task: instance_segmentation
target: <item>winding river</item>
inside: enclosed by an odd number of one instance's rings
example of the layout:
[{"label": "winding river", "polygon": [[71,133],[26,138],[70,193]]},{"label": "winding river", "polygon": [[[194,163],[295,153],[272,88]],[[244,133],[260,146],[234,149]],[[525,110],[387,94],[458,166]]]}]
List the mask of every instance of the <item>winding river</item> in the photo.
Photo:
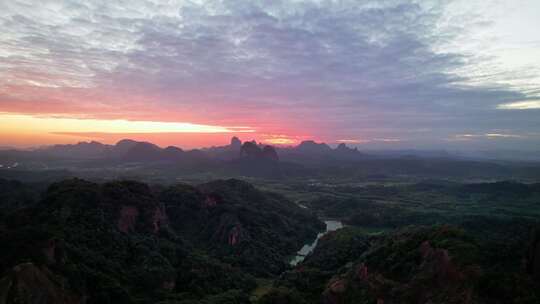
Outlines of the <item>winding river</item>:
[{"label": "winding river", "polygon": [[318,234],[316,238],[313,242],[309,244],[305,244],[295,255],[290,262],[290,266],[295,266],[299,263],[303,261],[307,255],[313,251],[317,245],[319,239],[329,232],[337,230],[344,227],[342,221],[329,220],[325,221],[326,226],[326,230]]}]

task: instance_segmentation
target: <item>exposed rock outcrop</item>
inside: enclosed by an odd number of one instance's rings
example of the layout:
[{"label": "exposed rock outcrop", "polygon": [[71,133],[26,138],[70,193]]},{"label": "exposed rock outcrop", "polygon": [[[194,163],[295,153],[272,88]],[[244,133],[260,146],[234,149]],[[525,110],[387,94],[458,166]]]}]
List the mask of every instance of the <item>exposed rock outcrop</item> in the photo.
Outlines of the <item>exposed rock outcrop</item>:
[{"label": "exposed rock outcrop", "polygon": [[229,146],[231,150],[238,151],[239,151],[242,145],[242,143],[240,139],[237,137],[235,136],[231,138],[230,146]]},{"label": "exposed rock outcrop", "polygon": [[139,215],[139,211],[137,207],[133,206],[122,206],[120,209],[119,219],[117,224],[118,230],[123,231],[121,232],[127,233],[135,231],[135,226]]},{"label": "exposed rock outcrop", "polygon": [[456,266],[451,260],[448,250],[433,248],[429,241],[424,241],[420,246],[419,250],[421,254],[423,261],[420,267],[420,272],[426,273],[433,277],[440,286],[455,283],[464,279],[464,274],[459,271]]},{"label": "exposed rock outcrop", "polygon": [[168,219],[164,206],[156,206],[152,219],[152,221],[153,233],[156,234],[168,226]]},{"label": "exposed rock outcrop", "polygon": [[232,246],[234,246],[238,243],[240,242],[240,237],[242,230],[242,228],[240,224],[238,223],[230,230],[228,238],[228,244]]}]

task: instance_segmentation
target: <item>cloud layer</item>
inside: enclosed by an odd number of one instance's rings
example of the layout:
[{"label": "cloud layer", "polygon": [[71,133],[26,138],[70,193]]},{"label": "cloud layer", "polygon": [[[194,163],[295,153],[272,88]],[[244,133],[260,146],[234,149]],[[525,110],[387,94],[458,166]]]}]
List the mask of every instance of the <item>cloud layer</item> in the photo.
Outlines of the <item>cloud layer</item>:
[{"label": "cloud layer", "polygon": [[[540,84],[528,81],[540,75],[534,68],[504,69],[496,65],[498,59],[479,48],[481,42],[466,40],[480,31],[487,31],[486,38],[497,33],[492,21],[481,15],[481,4],[465,9],[457,1],[297,1],[167,1],[89,1],[85,5],[76,0],[44,1],[39,6],[29,1],[2,1],[0,10],[0,112],[90,118],[185,122],[221,126],[249,126],[265,134],[312,137],[329,141],[348,139],[359,142],[385,138],[397,139],[390,142],[426,146],[444,144],[459,134],[517,134],[522,143],[532,147],[539,147],[540,115],[538,107],[518,106],[538,103]],[[508,137],[497,137],[503,147]]]}]

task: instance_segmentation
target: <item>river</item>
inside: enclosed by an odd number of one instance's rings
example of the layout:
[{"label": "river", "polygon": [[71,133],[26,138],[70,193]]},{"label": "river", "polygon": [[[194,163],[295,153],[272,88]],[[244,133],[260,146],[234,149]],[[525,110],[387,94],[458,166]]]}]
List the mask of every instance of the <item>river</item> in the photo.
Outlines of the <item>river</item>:
[{"label": "river", "polygon": [[329,220],[325,221],[326,226],[326,230],[318,234],[315,240],[311,244],[306,244],[297,252],[295,257],[290,261],[290,266],[295,266],[304,260],[306,256],[314,250],[320,238],[329,232],[337,230],[344,227],[342,221]]}]

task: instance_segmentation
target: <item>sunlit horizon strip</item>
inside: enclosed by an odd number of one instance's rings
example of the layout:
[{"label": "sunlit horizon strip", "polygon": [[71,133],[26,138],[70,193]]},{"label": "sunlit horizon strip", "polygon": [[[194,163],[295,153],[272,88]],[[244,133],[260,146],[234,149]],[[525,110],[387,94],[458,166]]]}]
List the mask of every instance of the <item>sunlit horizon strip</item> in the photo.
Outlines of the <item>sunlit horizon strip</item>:
[{"label": "sunlit horizon strip", "polygon": [[39,133],[47,132],[51,133],[62,132],[73,132],[82,133],[87,132],[110,133],[251,133],[256,131],[249,127],[240,127],[236,126],[232,127],[197,124],[185,122],[136,121],[121,119],[111,119],[113,120],[97,119],[62,118],[48,117],[38,117],[30,115],[16,114],[0,114],[0,131],[4,132]]}]

